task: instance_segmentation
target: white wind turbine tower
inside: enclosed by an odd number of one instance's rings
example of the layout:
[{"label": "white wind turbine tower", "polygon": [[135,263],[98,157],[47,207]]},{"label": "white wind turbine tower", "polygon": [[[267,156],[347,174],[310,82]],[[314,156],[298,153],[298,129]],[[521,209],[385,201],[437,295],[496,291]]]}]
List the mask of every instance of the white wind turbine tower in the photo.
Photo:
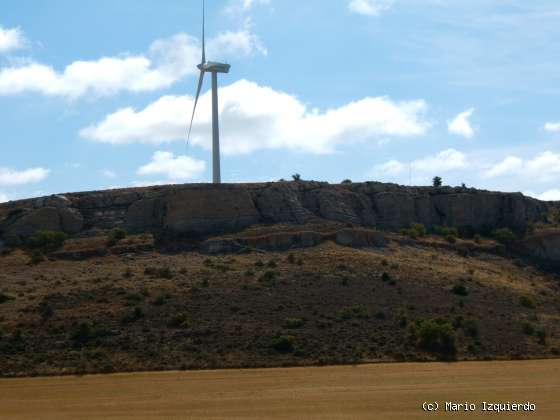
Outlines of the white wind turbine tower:
[{"label": "white wind turbine tower", "polygon": [[205,1],[203,0],[202,39],[202,56],[201,63],[197,66],[200,71],[200,75],[189,129],[187,139],[187,145],[190,138],[196,108],[203,84],[204,74],[209,71],[212,75],[212,135],[213,141],[212,145],[213,167],[213,183],[217,184],[221,183],[220,164],[219,133],[218,102],[218,88],[217,77],[218,73],[228,73],[230,69],[231,65],[216,62],[206,61],[205,40]]}]

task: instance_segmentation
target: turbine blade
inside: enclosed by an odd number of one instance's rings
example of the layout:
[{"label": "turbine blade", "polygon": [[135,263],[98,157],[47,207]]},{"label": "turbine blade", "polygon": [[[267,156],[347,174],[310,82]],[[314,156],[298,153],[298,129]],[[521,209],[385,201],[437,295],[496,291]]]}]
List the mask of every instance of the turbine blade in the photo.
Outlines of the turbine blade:
[{"label": "turbine blade", "polygon": [[203,0],[203,10],[202,29],[202,59],[201,63],[203,64],[206,63],[205,41],[205,0]]},{"label": "turbine blade", "polygon": [[193,123],[196,109],[203,83],[204,75],[204,71],[201,70],[199,78],[197,90],[191,118],[187,139],[187,146],[189,143],[190,137]]}]

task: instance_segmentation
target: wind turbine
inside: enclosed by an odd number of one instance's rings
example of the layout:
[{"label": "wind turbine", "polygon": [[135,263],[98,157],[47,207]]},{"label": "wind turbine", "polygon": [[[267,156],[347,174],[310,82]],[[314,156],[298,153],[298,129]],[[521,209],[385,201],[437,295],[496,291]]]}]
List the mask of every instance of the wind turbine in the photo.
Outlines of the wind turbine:
[{"label": "wind turbine", "polygon": [[228,73],[231,66],[228,64],[206,61],[205,40],[205,0],[203,0],[202,33],[202,57],[201,62],[197,67],[200,71],[200,73],[195,101],[187,138],[187,145],[190,138],[196,107],[198,102],[202,87],[205,73],[208,72],[212,74],[212,136],[213,140],[212,145],[213,167],[213,183],[217,184],[221,183],[220,162],[219,127],[218,104],[218,81],[217,77],[218,73]]}]

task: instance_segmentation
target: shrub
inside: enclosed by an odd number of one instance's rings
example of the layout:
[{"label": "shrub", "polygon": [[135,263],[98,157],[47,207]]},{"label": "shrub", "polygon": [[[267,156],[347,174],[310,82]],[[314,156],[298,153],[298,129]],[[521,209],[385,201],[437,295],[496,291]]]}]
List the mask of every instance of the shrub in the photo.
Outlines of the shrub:
[{"label": "shrub", "polygon": [[38,311],[42,319],[45,320],[51,317],[54,313],[54,311],[52,307],[49,303],[48,301],[44,300],[42,301],[41,301],[38,307]]},{"label": "shrub", "polygon": [[188,315],[184,313],[180,313],[182,314],[177,314],[171,317],[167,322],[167,326],[170,328],[189,328],[193,325]]},{"label": "shrub", "polygon": [[87,322],[81,322],[72,326],[70,333],[70,338],[75,346],[82,346],[86,344],[90,341],[96,338],[105,336],[110,334],[108,331],[91,324]]},{"label": "shrub", "polygon": [[382,281],[385,282],[390,282],[392,279],[391,275],[389,273],[385,272],[383,272],[381,276]]},{"label": "shrub", "polygon": [[132,313],[126,315],[121,319],[121,323],[124,324],[129,324],[134,322],[144,317],[144,313],[142,309],[138,307],[136,307],[132,312]]},{"label": "shrub", "polygon": [[277,265],[276,261],[272,260],[270,260],[267,264],[268,267],[271,268],[276,268],[277,266]]},{"label": "shrub", "polygon": [[520,305],[527,308],[533,309],[537,306],[536,305],[533,299],[527,296],[521,296],[519,299],[519,301]]},{"label": "shrub", "polygon": [[525,334],[528,335],[532,335],[535,333],[535,329],[534,325],[528,322],[524,322],[522,325],[522,329]]},{"label": "shrub", "polygon": [[294,351],[294,337],[287,335],[280,335],[282,336],[275,337],[272,341],[272,348],[281,353],[290,353]]},{"label": "shrub", "polygon": [[352,180],[348,179],[346,179],[342,181],[342,184],[352,184]]},{"label": "shrub", "polygon": [[62,247],[64,243],[67,238],[66,234],[62,232],[57,232],[45,230],[39,230],[34,235],[27,237],[24,243],[26,247],[31,250],[37,250],[43,252],[52,252]]},{"label": "shrub", "polygon": [[284,323],[284,327],[288,329],[296,329],[302,327],[304,324],[304,320],[300,318],[287,318]]},{"label": "shrub", "polygon": [[477,322],[473,320],[466,320],[465,322],[464,320],[462,327],[466,335],[467,335],[473,338],[477,338],[479,335],[479,330]]},{"label": "shrub", "polygon": [[108,234],[107,245],[109,246],[113,246],[117,244],[118,242],[127,237],[127,232],[124,228],[120,227],[119,227],[112,229]]},{"label": "shrub", "polygon": [[466,296],[468,295],[468,291],[465,285],[459,284],[455,285],[454,285],[451,291],[453,292],[451,293],[461,296]]},{"label": "shrub", "polygon": [[338,311],[337,316],[338,320],[360,319],[364,319],[369,317],[369,313],[367,308],[362,305],[353,305],[342,309]]},{"label": "shrub", "polygon": [[262,282],[272,282],[274,281],[276,277],[276,273],[273,271],[268,270],[260,276],[259,281]]},{"label": "shrub", "polygon": [[439,176],[435,176],[432,181],[432,185],[437,188],[442,186],[442,178]]},{"label": "shrub", "polygon": [[456,335],[450,323],[428,319],[419,322],[418,329],[418,340],[417,345],[426,351],[439,354],[443,356],[452,356],[457,353]]},{"label": "shrub", "polygon": [[516,236],[512,230],[508,228],[499,228],[501,229],[497,229],[492,232],[492,237],[502,244],[507,245],[511,244],[516,238]]},{"label": "shrub", "polygon": [[167,266],[163,267],[154,267],[150,266],[145,268],[144,273],[146,275],[153,276],[151,277],[159,278],[172,279],[173,277],[173,273],[171,269]]},{"label": "shrub", "polygon": [[538,340],[539,344],[543,345],[547,344],[546,343],[547,334],[545,330],[541,328],[538,328],[536,332],[536,336]]},{"label": "shrub", "polygon": [[292,179],[295,181],[300,181],[301,179],[301,175],[298,173],[292,175]]},{"label": "shrub", "polygon": [[153,305],[160,306],[165,305],[169,297],[169,295],[165,293],[159,293],[152,302]]},{"label": "shrub", "polygon": [[474,237],[474,242],[478,244],[480,244],[482,242],[482,238],[480,234],[475,234]]},{"label": "shrub", "polygon": [[408,229],[402,229],[401,233],[415,239],[419,237],[421,237],[425,236],[427,232],[425,227],[423,224],[417,223],[412,223]]},{"label": "shrub", "polygon": [[6,294],[2,292],[0,292],[0,304],[2,304],[11,300],[14,300],[15,298]]},{"label": "shrub", "polygon": [[435,226],[433,229],[434,233],[438,235],[442,236],[446,238],[449,237],[458,238],[459,236],[459,232],[457,228],[445,227],[439,226]]}]

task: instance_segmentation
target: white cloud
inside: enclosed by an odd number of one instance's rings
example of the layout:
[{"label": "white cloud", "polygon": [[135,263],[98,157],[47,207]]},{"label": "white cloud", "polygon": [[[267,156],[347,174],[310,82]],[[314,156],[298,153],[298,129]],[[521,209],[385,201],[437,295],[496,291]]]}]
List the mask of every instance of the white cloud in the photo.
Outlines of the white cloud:
[{"label": "white cloud", "polygon": [[407,174],[409,170],[417,176],[416,180],[421,183],[429,175],[431,176],[436,173],[443,173],[466,169],[472,166],[468,159],[467,155],[454,149],[448,149],[434,155],[412,161],[407,163],[396,160],[391,160],[375,166],[372,171],[369,172],[368,176],[378,177],[384,179],[393,177],[402,178],[403,175]]},{"label": "white cloud", "polygon": [[158,151],[153,156],[151,162],[138,169],[137,174],[142,176],[151,175],[165,175],[171,180],[185,180],[194,178],[202,174],[205,169],[205,162],[203,161],[193,159],[187,156],[180,156],[174,157],[173,153],[168,152]]},{"label": "white cloud", "polygon": [[267,5],[271,3],[271,0],[231,0],[229,4],[225,10],[230,13],[243,12],[247,11],[256,5]]},{"label": "white cloud", "polygon": [[560,132],[560,122],[549,122],[545,124],[545,130],[551,132]]},{"label": "white cloud", "polygon": [[382,12],[392,7],[394,0],[351,0],[348,5],[349,10],[354,13],[369,16],[378,16]]},{"label": "white cloud", "polygon": [[532,194],[526,194],[529,195],[534,196],[540,200],[545,201],[560,201],[560,189],[553,189],[551,190],[545,191],[544,193],[536,195],[536,196]]},{"label": "white cloud", "polygon": [[[394,102],[385,97],[369,97],[323,112],[309,109],[295,97],[245,80],[241,80],[220,89],[220,115],[222,151],[227,154],[246,154],[261,149],[288,149],[316,153],[332,153],[337,146],[390,136],[423,136],[430,126],[423,118],[427,108],[425,101]],[[133,143],[159,144],[176,140],[184,140],[188,121],[187,116],[193,105],[193,97],[164,96],[142,110],[137,111],[132,108],[125,108],[107,116],[104,120],[81,131],[81,136],[95,141],[114,144]],[[211,92],[206,92],[200,98],[192,133],[192,143],[207,150],[211,149]]]},{"label": "white cloud", "polygon": [[469,164],[465,154],[454,149],[448,149],[441,152],[436,155],[413,161],[411,165],[413,169],[426,172],[440,171],[442,172],[468,168]]},{"label": "white cloud", "polygon": [[526,160],[513,156],[506,157],[504,160],[490,167],[484,174],[488,177],[495,177],[503,175],[522,177],[526,179],[530,179],[536,182],[548,182],[560,179],[560,154],[556,154],[550,151],[546,151],[531,159]]},{"label": "white cloud", "polygon": [[530,175],[532,178],[542,182],[551,181],[560,178],[560,155],[549,151],[545,151],[525,163],[523,173],[526,175]]},{"label": "white cloud", "polygon": [[395,176],[400,174],[404,172],[406,168],[406,165],[399,161],[395,160],[391,160],[383,164],[377,166],[377,171],[378,173],[390,176]]},{"label": "white cloud", "polygon": [[517,157],[513,156],[508,156],[502,161],[493,165],[492,167],[485,172],[485,176],[490,177],[490,178],[510,174],[515,173],[519,171],[523,166],[523,160]]},{"label": "white cloud", "polygon": [[42,168],[34,168],[21,171],[18,171],[7,168],[0,167],[0,186],[11,186],[20,185],[39,182],[46,178],[49,174],[49,170]]},{"label": "white cloud", "polygon": [[114,171],[107,169],[105,169],[101,171],[101,175],[107,178],[116,178],[117,176],[117,175]]},{"label": "white cloud", "polygon": [[[157,40],[152,43],[147,55],[127,55],[119,57],[105,57],[91,61],[76,61],[67,66],[63,72],[58,72],[50,66],[33,62],[0,69],[0,95],[13,95],[25,92],[35,92],[48,95],[76,98],[89,93],[101,96],[111,95],[125,91],[136,92],[151,91],[170,86],[184,76],[198,74],[196,66],[200,61],[200,45],[197,39],[185,34],[177,34],[169,38]],[[266,50],[247,25],[243,30],[236,32],[226,32],[208,41],[208,54],[220,59],[235,56],[247,56],[256,51],[266,55]]]},{"label": "white cloud", "polygon": [[474,130],[471,125],[469,121],[469,117],[475,112],[474,107],[468,110],[457,115],[453,120],[448,122],[448,129],[450,133],[465,137],[466,138],[472,138],[474,134]]},{"label": "white cloud", "polygon": [[8,196],[8,195],[1,193],[0,194],[0,203],[2,203],[10,201],[9,197]]},{"label": "white cloud", "polygon": [[268,54],[267,50],[256,35],[246,28],[246,29],[234,32],[230,31],[219,34],[208,42],[208,56],[219,56],[221,52],[227,51],[228,56],[250,56],[255,50],[264,55]]},{"label": "white cloud", "polygon": [[4,28],[0,25],[0,53],[6,53],[13,50],[24,48],[28,44],[24,36],[22,31],[18,28]]}]

